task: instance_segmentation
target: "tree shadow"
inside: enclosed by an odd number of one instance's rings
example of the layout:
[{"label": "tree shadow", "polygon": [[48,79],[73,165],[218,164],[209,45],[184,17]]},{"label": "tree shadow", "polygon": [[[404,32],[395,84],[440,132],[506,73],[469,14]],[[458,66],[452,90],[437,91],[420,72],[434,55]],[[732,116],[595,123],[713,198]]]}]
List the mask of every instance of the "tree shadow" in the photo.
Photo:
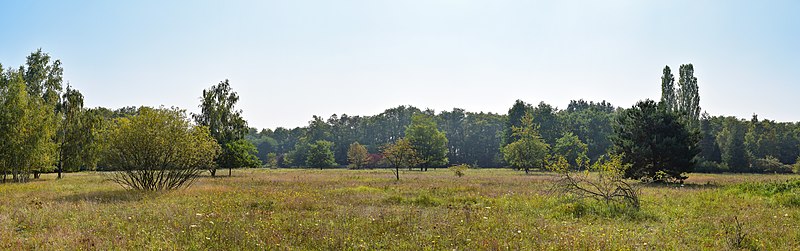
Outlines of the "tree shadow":
[{"label": "tree shadow", "polygon": [[715,182],[707,182],[702,184],[698,183],[682,183],[684,184],[677,183],[655,182],[650,183],[640,183],[643,187],[660,188],[664,188],[687,189],[711,189],[723,187],[723,186]]},{"label": "tree shadow", "polygon": [[140,191],[124,189],[117,190],[93,191],[90,192],[78,193],[65,196],[58,199],[58,201],[65,202],[71,202],[75,203],[79,202],[108,203],[116,203],[125,202],[140,201],[145,198],[154,196],[153,192]]}]

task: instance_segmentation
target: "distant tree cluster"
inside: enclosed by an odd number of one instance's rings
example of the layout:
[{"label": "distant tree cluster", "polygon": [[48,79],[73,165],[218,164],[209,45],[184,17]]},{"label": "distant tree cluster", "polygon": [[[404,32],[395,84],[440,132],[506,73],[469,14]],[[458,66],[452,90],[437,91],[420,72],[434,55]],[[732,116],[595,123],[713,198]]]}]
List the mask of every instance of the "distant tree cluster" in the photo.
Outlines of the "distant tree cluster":
[{"label": "distant tree cluster", "polygon": [[[374,154],[380,155],[384,146],[391,144],[402,138],[408,138],[424,156],[433,156],[417,167],[424,169],[430,167],[445,167],[452,163],[466,163],[486,167],[500,167],[504,165],[499,149],[501,137],[497,132],[502,130],[505,116],[491,113],[472,113],[457,109],[436,114],[431,110],[423,110],[408,106],[399,106],[374,116],[363,116],[334,115],[326,120],[318,116],[314,116],[307,127],[266,129],[260,131],[251,128],[245,138],[257,146],[259,158],[264,162],[270,152],[277,156],[277,164],[281,167],[307,167],[308,154],[311,143],[321,140],[332,142],[331,150],[334,156],[335,166],[343,166],[352,164],[348,156],[351,144],[358,142],[372,156],[367,163],[359,166],[370,168],[392,166],[388,161],[379,161],[383,158]],[[410,127],[415,119],[417,124]]]}]

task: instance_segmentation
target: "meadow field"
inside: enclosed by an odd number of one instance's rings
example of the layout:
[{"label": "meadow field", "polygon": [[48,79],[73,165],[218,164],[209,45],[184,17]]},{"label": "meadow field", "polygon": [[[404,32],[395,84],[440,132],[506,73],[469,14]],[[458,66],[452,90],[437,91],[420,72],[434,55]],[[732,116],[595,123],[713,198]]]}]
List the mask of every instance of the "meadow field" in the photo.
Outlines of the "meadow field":
[{"label": "meadow field", "polygon": [[612,209],[593,201],[577,201],[552,193],[554,175],[549,173],[525,173],[506,169],[469,169],[464,177],[457,177],[449,170],[403,171],[398,182],[390,170],[376,170],[242,169],[233,171],[233,177],[201,177],[190,187],[169,192],[151,193],[129,191],[108,180],[106,174],[92,172],[68,173],[64,179],[56,180],[54,175],[43,175],[41,179],[29,183],[0,184],[0,249],[172,250],[177,249],[202,250],[350,250],[354,249],[429,250],[729,250],[743,249],[764,250],[800,250],[800,183],[795,175],[718,174],[691,174],[685,185],[647,185],[642,187],[642,207],[639,211]]}]

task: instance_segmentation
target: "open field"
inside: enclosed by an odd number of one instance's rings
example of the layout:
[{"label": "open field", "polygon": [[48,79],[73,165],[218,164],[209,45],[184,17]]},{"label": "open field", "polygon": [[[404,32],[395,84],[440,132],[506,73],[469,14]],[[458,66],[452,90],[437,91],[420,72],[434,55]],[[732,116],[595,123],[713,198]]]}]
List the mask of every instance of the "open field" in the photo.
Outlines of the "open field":
[{"label": "open field", "polygon": [[69,173],[64,180],[54,180],[55,175],[43,175],[42,180],[21,184],[0,184],[0,249],[302,249],[336,250],[357,249],[434,250],[520,249],[594,250],[598,249],[697,250],[753,249],[764,250],[795,250],[800,248],[800,197],[797,189],[782,194],[762,194],[743,189],[742,182],[783,181],[799,177],[795,175],[729,175],[691,174],[685,186],[649,186],[642,189],[643,209],[638,212],[608,210],[600,204],[570,202],[549,193],[553,178],[550,174],[536,173],[530,175],[503,169],[468,170],[465,177],[457,178],[448,170],[402,172],[398,183],[389,170],[278,170],[251,169],[234,171],[234,177],[202,178],[189,188],[165,193],[151,194],[128,191],[109,181],[100,173]]}]

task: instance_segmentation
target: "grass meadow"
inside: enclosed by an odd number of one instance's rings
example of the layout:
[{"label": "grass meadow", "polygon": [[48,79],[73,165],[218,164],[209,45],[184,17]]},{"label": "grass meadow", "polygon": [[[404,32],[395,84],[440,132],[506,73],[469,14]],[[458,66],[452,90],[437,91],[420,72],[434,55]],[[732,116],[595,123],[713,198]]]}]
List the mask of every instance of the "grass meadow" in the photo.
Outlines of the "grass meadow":
[{"label": "grass meadow", "polygon": [[504,169],[470,169],[460,179],[448,170],[403,171],[398,182],[390,170],[291,170],[243,169],[233,171],[233,177],[201,177],[190,187],[169,192],[145,193],[126,190],[111,181],[102,173],[68,173],[63,180],[55,180],[55,175],[43,175],[41,179],[27,184],[0,184],[0,249],[52,249],[123,250],[135,249],[246,250],[352,250],[356,249],[425,250],[736,250],[800,250],[800,185],[797,175],[709,174],[691,174],[684,185],[649,185],[642,188],[642,209],[638,211],[610,208],[593,201],[578,201],[551,193],[555,177],[548,173],[525,173]]}]

